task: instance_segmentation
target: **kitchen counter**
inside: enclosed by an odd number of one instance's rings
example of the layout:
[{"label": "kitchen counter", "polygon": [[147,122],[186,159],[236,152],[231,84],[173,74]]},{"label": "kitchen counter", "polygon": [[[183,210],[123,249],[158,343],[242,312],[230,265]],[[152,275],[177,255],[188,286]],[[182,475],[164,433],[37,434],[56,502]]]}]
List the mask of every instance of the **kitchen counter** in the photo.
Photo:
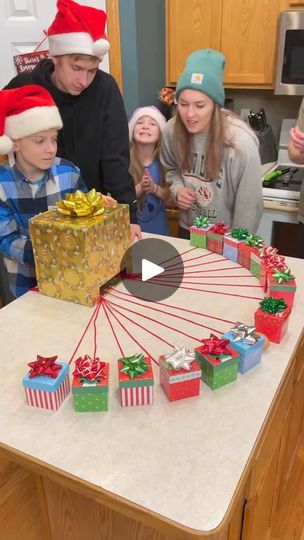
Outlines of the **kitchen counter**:
[{"label": "kitchen counter", "polygon": [[[97,353],[110,364],[109,411],[105,413],[74,413],[71,395],[57,413],[26,406],[22,379],[27,370],[27,363],[35,359],[37,354],[48,356],[58,354],[60,360],[69,360],[93,312],[90,308],[46,297],[32,291],[0,310],[0,327],[2,359],[2,389],[0,395],[0,457],[37,474],[44,485],[44,503],[49,514],[54,507],[50,502],[50,479],[60,486],[95,500],[137,524],[144,523],[151,531],[161,529],[166,536],[156,536],[152,539],[214,537],[210,531],[224,526],[232,509],[239,488],[249,477],[249,464],[259,439],[260,433],[291,364],[303,327],[304,288],[300,279],[304,271],[304,260],[289,259],[290,269],[298,278],[298,290],[290,321],[288,334],[280,345],[273,344],[264,352],[261,365],[244,375],[239,375],[237,381],[214,392],[202,383],[200,397],[169,403],[159,384],[158,368],[154,365],[155,383],[155,405],[121,408],[118,400],[116,359],[121,355],[102,309],[97,321]],[[122,300],[117,303],[138,312],[127,315],[149,329],[152,335],[123,318],[124,324],[136,338],[154,357],[170,351],[170,347],[154,337],[153,333],[177,345],[198,346],[201,338],[208,337],[210,332],[203,325],[225,332],[234,325],[216,318],[253,323],[253,315],[263,294],[254,277],[244,268],[234,269],[234,263],[221,261],[219,255],[211,254],[202,261],[210,263],[202,285],[183,285],[200,291],[180,289],[166,301],[165,314],[153,312],[142,302],[131,307]],[[129,336],[115,323],[126,356],[138,352],[138,348]],[[76,355],[93,354],[93,330],[90,326]],[[115,535],[113,531],[104,537],[110,539],[149,538],[125,532]],[[186,333],[186,337],[160,325],[154,320],[147,321],[139,316],[141,312],[164,324],[168,324]],[[182,254],[191,248],[187,241],[170,238],[172,242]],[[205,313],[207,317],[174,310],[174,306]],[[186,259],[204,254],[204,250],[196,249],[184,255]],[[48,538],[60,538],[53,532],[52,519],[48,524]],[[173,312],[195,321],[196,324],[171,317]],[[121,283],[116,290],[126,291]],[[83,536],[63,537],[77,539]]]}]

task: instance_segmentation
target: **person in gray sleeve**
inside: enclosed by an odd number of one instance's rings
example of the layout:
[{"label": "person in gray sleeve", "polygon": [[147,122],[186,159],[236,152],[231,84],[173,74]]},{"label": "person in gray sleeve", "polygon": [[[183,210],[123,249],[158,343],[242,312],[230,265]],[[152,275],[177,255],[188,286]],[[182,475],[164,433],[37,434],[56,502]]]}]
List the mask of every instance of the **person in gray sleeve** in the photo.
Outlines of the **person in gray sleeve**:
[{"label": "person in gray sleeve", "polygon": [[166,125],[163,132],[163,142],[160,155],[162,163],[167,171],[166,176],[174,200],[179,210],[179,237],[189,238],[189,229],[197,216],[207,216],[211,223],[224,221],[226,225],[236,228],[240,227],[247,228],[251,234],[256,232],[263,212],[261,163],[259,153],[259,143],[253,131],[239,117],[227,110],[223,109],[225,97],[223,82],[225,59],[221,53],[211,49],[197,50],[188,57],[185,68],[178,81],[176,89],[177,113]]}]

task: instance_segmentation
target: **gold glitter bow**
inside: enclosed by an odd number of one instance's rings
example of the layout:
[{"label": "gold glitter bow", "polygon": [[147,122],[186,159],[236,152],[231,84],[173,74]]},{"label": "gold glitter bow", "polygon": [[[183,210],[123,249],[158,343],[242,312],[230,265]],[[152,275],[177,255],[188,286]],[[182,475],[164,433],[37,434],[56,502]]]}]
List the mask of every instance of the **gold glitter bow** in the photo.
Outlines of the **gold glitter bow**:
[{"label": "gold glitter bow", "polygon": [[104,212],[105,204],[103,198],[101,194],[97,194],[95,189],[93,189],[87,193],[83,193],[82,191],[78,190],[74,193],[70,193],[66,194],[66,198],[63,200],[57,201],[56,204],[57,209],[61,214],[73,217],[77,217],[96,216],[101,214]]}]

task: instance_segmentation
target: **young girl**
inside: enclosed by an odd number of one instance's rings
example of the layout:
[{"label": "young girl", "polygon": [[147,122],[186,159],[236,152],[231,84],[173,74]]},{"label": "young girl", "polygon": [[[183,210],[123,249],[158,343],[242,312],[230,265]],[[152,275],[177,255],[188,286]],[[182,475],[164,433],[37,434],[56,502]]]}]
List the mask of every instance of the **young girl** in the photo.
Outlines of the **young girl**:
[{"label": "young girl", "polygon": [[165,177],[162,166],[159,160],[159,150],[162,132],[166,122],[165,118],[157,108],[153,106],[142,107],[135,110],[129,121],[129,135],[131,146],[130,171],[134,180],[138,204],[137,216],[139,224],[143,232],[147,232],[164,235],[170,235],[166,213],[165,203],[168,191],[165,186]]},{"label": "young girl", "polygon": [[170,187],[171,193],[179,209],[179,235],[184,238],[189,238],[189,227],[193,224],[195,217],[202,215],[210,218],[211,223],[223,221],[229,226],[246,228],[252,233],[256,232],[263,210],[261,172],[261,165],[258,148],[258,141],[252,130],[237,116],[222,108],[224,104],[223,72],[225,60],[222,54],[210,49],[196,51],[189,56],[184,70],[176,86],[177,113],[175,117],[169,120],[164,130],[162,139],[161,160],[167,171],[166,179]]}]

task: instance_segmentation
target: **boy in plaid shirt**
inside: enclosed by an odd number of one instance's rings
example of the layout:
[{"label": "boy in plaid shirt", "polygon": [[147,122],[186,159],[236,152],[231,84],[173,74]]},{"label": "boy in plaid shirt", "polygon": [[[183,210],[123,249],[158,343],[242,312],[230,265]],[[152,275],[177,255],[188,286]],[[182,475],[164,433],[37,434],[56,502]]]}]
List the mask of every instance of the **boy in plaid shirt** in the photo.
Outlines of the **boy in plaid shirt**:
[{"label": "boy in plaid shirt", "polygon": [[78,190],[87,192],[87,188],[77,167],[67,160],[56,157],[57,145],[57,131],[63,127],[61,117],[53,99],[45,89],[37,85],[29,85],[19,88],[0,91],[0,154],[8,154],[8,161],[0,165],[0,251],[3,255],[8,274],[10,290],[15,297],[20,296],[36,285],[34,259],[28,224],[30,218],[53,207],[58,200],[65,198],[66,193]]}]

